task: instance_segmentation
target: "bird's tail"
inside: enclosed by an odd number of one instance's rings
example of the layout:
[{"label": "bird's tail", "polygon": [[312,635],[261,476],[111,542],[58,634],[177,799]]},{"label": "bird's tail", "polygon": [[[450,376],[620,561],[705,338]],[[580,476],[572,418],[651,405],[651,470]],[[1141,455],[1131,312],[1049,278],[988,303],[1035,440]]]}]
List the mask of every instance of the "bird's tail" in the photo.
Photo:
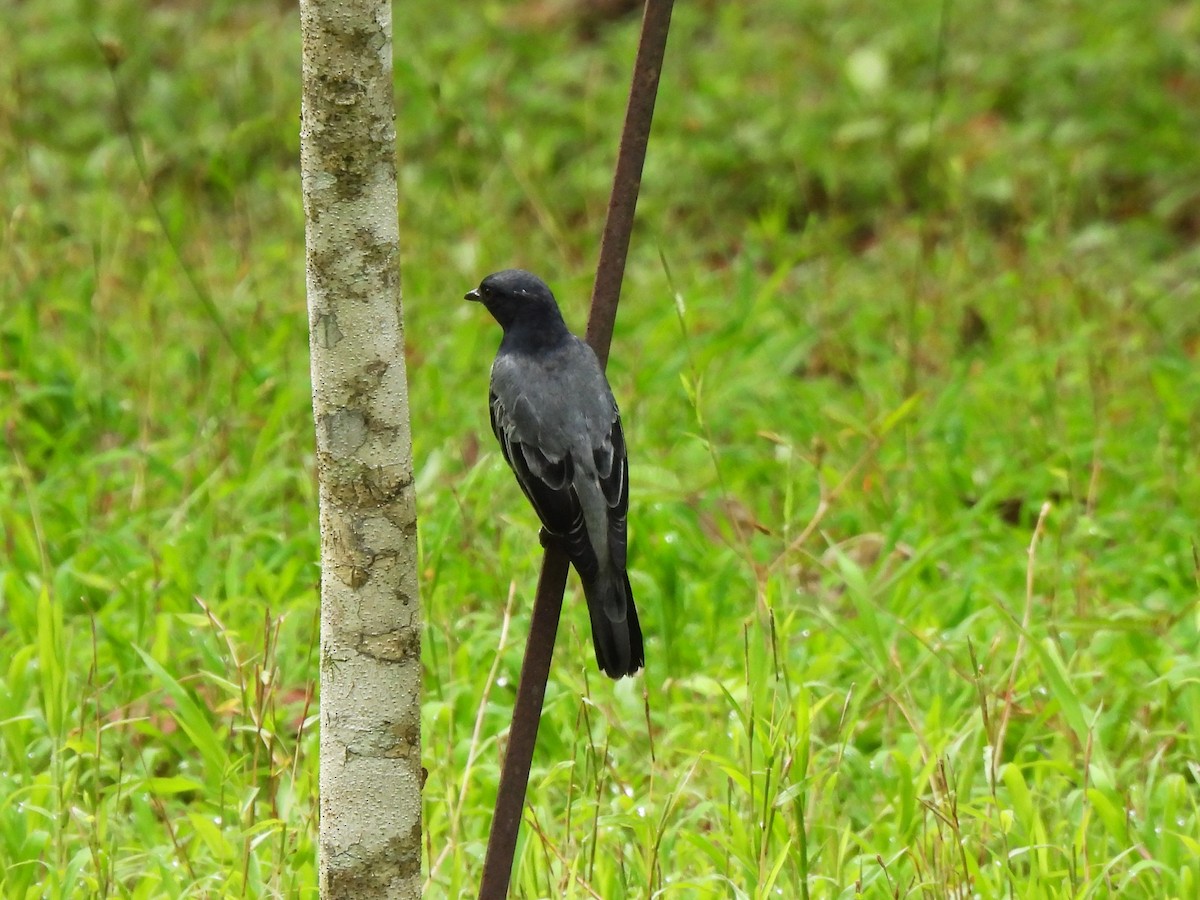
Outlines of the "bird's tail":
[{"label": "bird's tail", "polygon": [[583,584],[590,616],[594,649],[599,668],[614,679],[634,674],[644,666],[643,636],[627,572],[609,570],[599,574],[597,578]]}]

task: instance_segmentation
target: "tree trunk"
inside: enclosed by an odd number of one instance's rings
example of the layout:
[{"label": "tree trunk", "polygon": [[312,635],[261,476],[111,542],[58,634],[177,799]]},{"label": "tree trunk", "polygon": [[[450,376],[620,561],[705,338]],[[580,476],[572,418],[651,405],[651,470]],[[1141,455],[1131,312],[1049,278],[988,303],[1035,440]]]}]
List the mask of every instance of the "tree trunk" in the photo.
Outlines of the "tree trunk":
[{"label": "tree trunk", "polygon": [[420,618],[416,574],[416,524],[400,292],[390,3],[386,0],[302,0],[303,76],[301,163],[306,224],[308,308],[320,502],[322,575],[320,735],[320,890],[324,900],[419,897],[421,852],[420,663]]}]

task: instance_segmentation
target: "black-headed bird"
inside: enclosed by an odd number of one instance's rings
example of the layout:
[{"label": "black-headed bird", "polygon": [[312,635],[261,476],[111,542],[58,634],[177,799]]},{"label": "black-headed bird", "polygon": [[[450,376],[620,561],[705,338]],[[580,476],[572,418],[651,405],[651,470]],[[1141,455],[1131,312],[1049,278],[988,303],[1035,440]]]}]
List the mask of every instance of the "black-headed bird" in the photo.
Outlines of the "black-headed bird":
[{"label": "black-headed bird", "polygon": [[600,669],[613,679],[633,674],[644,666],[643,638],[626,569],[629,486],[626,448],[618,407],[594,351],[567,328],[551,290],[540,278],[524,270],[511,269],[488,275],[465,299],[482,302],[504,331],[490,374],[490,421],[505,458],[542,523],[546,538],[561,545],[580,577],[588,607],[595,655]]}]

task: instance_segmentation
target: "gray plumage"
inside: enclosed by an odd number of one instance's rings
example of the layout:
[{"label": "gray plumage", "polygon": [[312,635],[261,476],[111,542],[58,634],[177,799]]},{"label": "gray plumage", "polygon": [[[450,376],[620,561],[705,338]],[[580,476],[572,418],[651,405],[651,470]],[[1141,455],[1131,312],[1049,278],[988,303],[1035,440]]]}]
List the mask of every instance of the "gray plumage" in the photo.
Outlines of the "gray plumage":
[{"label": "gray plumage", "polygon": [[628,464],[619,410],[592,348],[569,332],[551,291],[542,280],[524,270],[507,270],[487,276],[465,299],[482,302],[505,332],[491,370],[490,395],[491,424],[504,456],[550,537],[562,545],[581,579],[590,615],[594,648],[599,667],[613,679],[632,674],[645,665],[642,635],[626,570],[628,495]]}]

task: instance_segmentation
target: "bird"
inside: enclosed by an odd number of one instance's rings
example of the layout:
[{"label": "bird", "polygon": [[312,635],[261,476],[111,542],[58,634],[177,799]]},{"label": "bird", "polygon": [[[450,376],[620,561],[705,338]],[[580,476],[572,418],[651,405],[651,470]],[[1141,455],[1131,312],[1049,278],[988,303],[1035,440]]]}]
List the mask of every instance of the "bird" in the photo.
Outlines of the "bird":
[{"label": "bird", "polygon": [[632,675],[645,666],[643,636],[627,572],[628,458],[620,413],[605,374],[592,348],[568,329],[550,287],[540,277],[519,268],[489,274],[464,299],[482,303],[504,332],[491,369],[489,392],[490,421],[504,458],[542,523],[542,542],[561,545],[580,578],[589,614],[597,666],[613,680]]}]

